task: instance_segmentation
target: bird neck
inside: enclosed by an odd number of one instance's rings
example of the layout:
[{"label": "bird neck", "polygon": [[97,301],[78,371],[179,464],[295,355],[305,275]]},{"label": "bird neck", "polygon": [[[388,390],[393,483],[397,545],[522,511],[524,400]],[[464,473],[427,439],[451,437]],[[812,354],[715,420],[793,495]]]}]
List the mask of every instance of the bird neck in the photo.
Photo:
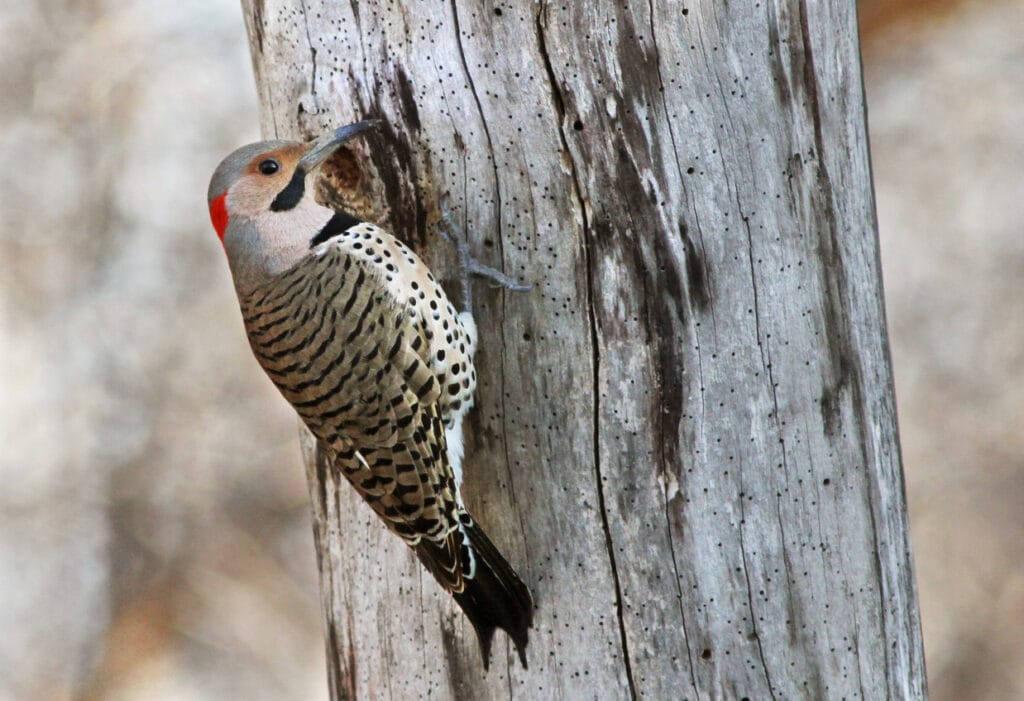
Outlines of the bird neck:
[{"label": "bird neck", "polygon": [[238,228],[244,227],[244,231],[229,231],[224,240],[237,292],[243,294],[263,285],[295,266],[310,253],[310,241],[326,224],[334,214],[333,210],[318,204],[310,197],[304,197],[296,206],[286,211],[264,211],[251,220],[240,222]]}]

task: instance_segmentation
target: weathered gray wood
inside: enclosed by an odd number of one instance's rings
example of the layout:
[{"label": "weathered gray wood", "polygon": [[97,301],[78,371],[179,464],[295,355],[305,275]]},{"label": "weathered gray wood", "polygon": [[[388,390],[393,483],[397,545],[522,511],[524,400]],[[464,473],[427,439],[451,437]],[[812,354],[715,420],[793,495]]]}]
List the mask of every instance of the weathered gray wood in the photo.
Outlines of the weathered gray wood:
[{"label": "weathered gray wood", "polygon": [[528,295],[478,290],[475,312],[481,335],[479,401],[468,426],[466,501],[534,591],[539,607],[525,671],[508,646],[484,675],[469,624],[408,552],[353,495],[308,457],[334,698],[867,698],[919,698],[925,695],[924,665],[910,553],[886,334],[853,2],[721,2],[454,3],[336,3],[323,0],[244,0],[266,136],[308,137],[330,126],[381,114],[388,124],[329,172],[323,194],[390,226],[448,272],[452,252],[431,231],[440,192],[449,191],[476,255],[536,287]]}]

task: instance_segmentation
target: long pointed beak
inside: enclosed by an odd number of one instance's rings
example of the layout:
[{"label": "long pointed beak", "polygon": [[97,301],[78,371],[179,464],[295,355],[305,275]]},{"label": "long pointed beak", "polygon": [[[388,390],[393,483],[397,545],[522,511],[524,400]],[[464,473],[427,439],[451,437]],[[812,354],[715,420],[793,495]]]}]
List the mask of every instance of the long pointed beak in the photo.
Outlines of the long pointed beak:
[{"label": "long pointed beak", "polygon": [[299,160],[298,167],[303,169],[307,173],[311,171],[318,166],[332,154],[343,144],[363,132],[379,124],[381,120],[371,119],[341,127],[319,138],[308,152]]}]

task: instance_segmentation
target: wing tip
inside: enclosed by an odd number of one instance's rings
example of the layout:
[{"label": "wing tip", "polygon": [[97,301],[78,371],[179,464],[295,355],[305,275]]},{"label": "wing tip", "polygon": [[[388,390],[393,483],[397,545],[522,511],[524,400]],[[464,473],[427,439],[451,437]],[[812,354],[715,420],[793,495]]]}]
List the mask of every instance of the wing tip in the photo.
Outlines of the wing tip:
[{"label": "wing tip", "polygon": [[[528,668],[526,650],[529,640],[529,630],[533,624],[534,602],[528,588],[482,530],[468,516],[460,519],[461,531],[469,542],[457,545],[447,540],[444,545],[422,539],[414,547],[421,561],[442,585],[449,590],[475,629],[485,670],[489,669],[491,649],[495,630],[500,628],[506,632],[516,649],[520,661],[524,669]],[[470,574],[463,569],[469,566],[462,554],[466,545],[471,549],[475,566]]]}]

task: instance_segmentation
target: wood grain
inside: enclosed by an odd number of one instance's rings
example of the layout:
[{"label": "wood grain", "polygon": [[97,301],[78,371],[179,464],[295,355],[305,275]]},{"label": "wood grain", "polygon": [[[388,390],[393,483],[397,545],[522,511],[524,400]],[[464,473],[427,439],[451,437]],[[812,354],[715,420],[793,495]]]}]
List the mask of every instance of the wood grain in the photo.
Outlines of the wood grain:
[{"label": "wood grain", "polygon": [[886,332],[854,5],[849,3],[753,2],[423,3],[336,3],[319,0],[243,0],[267,137],[303,138],[363,117],[382,116],[387,126],[354,147],[323,191],[411,242],[442,275],[453,272],[454,252],[434,234],[438,197],[447,190],[475,255],[535,288],[526,294],[477,289],[479,399],[468,425],[466,502],[534,592],[539,607],[525,671],[500,635],[491,671],[484,674],[469,623],[407,551],[307,449],[333,697],[478,699],[923,698],[926,690]]}]

